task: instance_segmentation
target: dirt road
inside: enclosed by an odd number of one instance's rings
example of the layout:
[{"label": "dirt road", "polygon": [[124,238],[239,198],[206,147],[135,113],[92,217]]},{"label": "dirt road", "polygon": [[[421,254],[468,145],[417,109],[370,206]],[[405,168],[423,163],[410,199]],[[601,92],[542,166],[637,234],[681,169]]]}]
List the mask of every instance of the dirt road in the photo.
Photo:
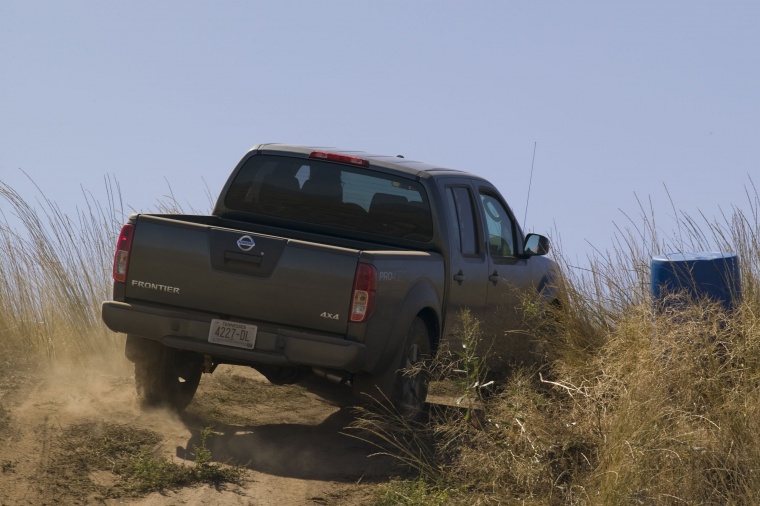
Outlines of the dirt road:
[{"label": "dirt road", "polygon": [[[253,370],[220,366],[213,375],[204,375],[197,396],[182,416],[163,410],[141,411],[136,398],[129,364],[122,360],[82,371],[72,367],[60,368],[43,377],[34,373],[9,370],[0,373],[0,441],[3,449],[0,459],[0,505],[33,504],[112,504],[178,505],[183,504],[256,505],[360,504],[366,501],[376,484],[386,482],[394,472],[394,462],[386,457],[368,457],[375,448],[344,434],[353,416],[347,393],[330,386],[320,392],[318,383],[309,388],[271,385]],[[81,450],[111,441],[119,434],[158,434],[158,453],[173,462],[193,465],[196,449],[203,444],[201,432],[211,426],[211,433],[205,442],[214,462],[229,463],[244,467],[240,484],[199,485],[151,493],[138,498],[114,492],[119,478],[104,465],[96,470],[83,466]]]}]

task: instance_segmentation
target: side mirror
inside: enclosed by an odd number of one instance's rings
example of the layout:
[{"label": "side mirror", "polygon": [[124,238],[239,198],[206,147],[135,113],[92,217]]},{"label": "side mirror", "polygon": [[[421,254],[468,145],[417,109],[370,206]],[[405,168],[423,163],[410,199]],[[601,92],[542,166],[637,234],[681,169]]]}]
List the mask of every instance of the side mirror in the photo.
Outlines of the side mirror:
[{"label": "side mirror", "polygon": [[537,256],[546,255],[550,249],[550,244],[548,238],[539,234],[530,233],[526,237],[524,245],[524,254],[527,256]]}]

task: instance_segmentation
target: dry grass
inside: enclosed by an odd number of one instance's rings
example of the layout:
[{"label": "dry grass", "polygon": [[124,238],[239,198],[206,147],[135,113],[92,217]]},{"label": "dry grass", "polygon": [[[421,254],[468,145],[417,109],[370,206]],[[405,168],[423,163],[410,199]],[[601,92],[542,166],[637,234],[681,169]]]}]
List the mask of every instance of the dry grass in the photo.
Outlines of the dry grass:
[{"label": "dry grass", "polygon": [[[563,306],[549,317],[534,304],[526,304],[535,337],[542,342],[547,363],[540,369],[518,369],[498,384],[496,391],[482,397],[472,381],[487,382],[477,357],[469,357],[471,368],[456,378],[462,393],[477,391],[478,417],[470,409],[434,411],[426,426],[397,424],[391,413],[367,414],[360,426],[386,451],[397,455],[416,472],[412,481],[396,481],[377,498],[380,504],[760,504],[760,204],[755,188],[748,192],[749,213],[734,209],[717,221],[678,215],[677,232],[663,239],[650,206],[618,233],[611,250],[594,254],[582,270],[556,252],[564,277],[560,280]],[[64,358],[82,361],[94,355],[121,354],[122,341],[105,329],[100,320],[100,302],[110,297],[111,249],[124,218],[115,183],[106,180],[106,206],[84,192],[85,206],[70,217],[41,195],[33,205],[0,181],[3,216],[0,225],[0,353],[6,366],[52,363]],[[674,314],[653,314],[649,293],[649,264],[651,256],[670,251],[737,251],[741,262],[743,301],[732,314],[708,303],[694,303]],[[471,321],[463,330],[477,336],[477,323]],[[169,197],[164,207],[176,207],[176,199]]]},{"label": "dry grass", "polygon": [[124,424],[104,422],[87,422],[65,428],[51,446],[51,456],[43,470],[45,488],[55,490],[57,499],[66,503],[89,503],[104,502],[106,498],[140,497],[150,492],[167,490],[207,483],[218,487],[225,483],[239,483],[243,481],[243,469],[212,463],[207,441],[211,434],[211,428],[204,429],[201,434],[201,445],[194,448],[195,460],[193,465],[180,464],[163,457],[159,451],[162,438],[158,433]]},{"label": "dry grass", "polygon": [[[0,316],[0,355],[7,364],[14,366],[26,363],[38,365],[64,360],[76,364],[122,354],[124,340],[105,328],[100,315],[101,302],[111,298],[111,275],[114,246],[120,230],[131,211],[125,211],[118,184],[114,178],[104,178],[104,199],[99,199],[87,190],[82,190],[82,205],[69,214],[40,191],[30,199],[0,180]],[[166,195],[159,197],[155,205],[158,213],[183,213],[183,208],[169,187]],[[211,198],[207,188],[209,203]]]},{"label": "dry grass", "polygon": [[[105,179],[106,205],[87,192],[82,193],[84,206],[69,214],[39,192],[36,199],[28,199],[0,180],[0,346],[4,371],[27,367],[32,373],[57,368],[98,366],[113,372],[115,367],[132,369],[123,356],[124,337],[107,330],[101,319],[101,303],[111,298],[113,249],[120,229],[127,217],[120,200],[118,185],[111,179]],[[242,469],[214,463],[206,442],[212,433],[208,428],[201,431],[201,445],[193,448],[195,465],[179,464],[161,456],[161,435],[128,425],[99,421],[87,421],[80,424],[61,428],[59,438],[53,441],[40,471],[44,488],[54,491],[58,501],[77,503],[103,502],[107,498],[142,496],[149,492],[207,483],[217,486],[226,482],[239,483],[243,477]],[[163,212],[178,212],[182,209],[171,194],[159,201],[157,207]],[[5,436],[11,424],[9,412],[0,405],[0,436]],[[4,460],[2,472],[14,472],[15,461]],[[11,376],[4,381],[17,381]]]},{"label": "dry grass", "polygon": [[57,204],[41,195],[32,203],[0,181],[0,198],[2,213],[0,225],[0,332],[4,338],[0,342],[0,353],[9,365],[51,363],[56,359],[66,357],[77,361],[93,354],[101,355],[121,345],[100,321],[100,303],[110,297],[110,276],[113,246],[124,216],[118,209],[118,189],[111,180],[106,180],[107,205],[103,206],[89,193],[83,192],[85,207],[77,210],[73,216],[64,213]]},{"label": "dry grass", "polygon": [[[661,239],[651,209],[641,215],[639,227],[621,229],[610,252],[597,252],[582,271],[556,253],[565,275],[561,282],[563,306],[549,315],[532,301],[526,301],[528,321],[547,358],[542,368],[518,369],[497,385],[497,393],[484,399],[483,424],[473,424],[464,416],[434,415],[427,426],[403,427],[390,416],[365,416],[358,425],[369,434],[382,436],[376,441],[385,452],[398,455],[413,471],[413,479],[396,481],[378,500],[381,505],[390,492],[407,504],[760,504],[760,261],[760,207],[756,190],[749,195],[749,215],[736,208],[719,222],[680,216],[677,233],[667,240]],[[733,251],[739,253],[744,299],[732,313],[708,301],[689,301],[677,310],[654,314],[650,293],[650,258],[668,251]],[[424,461],[409,463],[412,454],[424,455]],[[430,499],[420,498],[420,490],[427,491]]]}]

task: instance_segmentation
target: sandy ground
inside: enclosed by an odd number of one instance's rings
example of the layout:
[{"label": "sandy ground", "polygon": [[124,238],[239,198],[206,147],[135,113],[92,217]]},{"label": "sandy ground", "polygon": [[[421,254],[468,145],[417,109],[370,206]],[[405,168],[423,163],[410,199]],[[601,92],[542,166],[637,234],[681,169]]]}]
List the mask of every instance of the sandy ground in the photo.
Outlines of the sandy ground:
[{"label": "sandy ground", "polygon": [[[377,484],[387,482],[396,470],[394,461],[386,457],[368,457],[376,448],[345,434],[345,428],[353,419],[349,394],[334,385],[276,387],[249,368],[220,366],[213,375],[204,375],[197,395],[185,413],[178,415],[165,410],[143,411],[138,404],[128,362],[81,370],[73,367],[61,368],[43,377],[38,374],[5,369],[0,374],[0,505],[103,504],[178,505],[182,504],[259,505],[324,505],[359,504],[367,502]],[[106,473],[78,476],[72,474],[73,458],[63,449],[62,439],[71,427],[88,427],[87,423],[102,424],[121,424],[157,432],[161,436],[160,453],[168,458],[191,465],[204,427],[213,427],[207,443],[215,462],[236,464],[245,468],[242,484],[216,487],[204,485],[152,493],[144,497],[107,499],[95,492],[83,495],[80,488],[114,479]]]}]

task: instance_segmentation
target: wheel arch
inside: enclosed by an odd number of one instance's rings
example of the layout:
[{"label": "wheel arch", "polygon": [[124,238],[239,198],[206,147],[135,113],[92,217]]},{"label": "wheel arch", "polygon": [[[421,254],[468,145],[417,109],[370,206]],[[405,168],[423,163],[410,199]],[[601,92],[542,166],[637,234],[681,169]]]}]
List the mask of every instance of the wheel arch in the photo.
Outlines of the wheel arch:
[{"label": "wheel arch", "polygon": [[437,313],[432,307],[425,307],[418,312],[416,316],[423,320],[427,329],[430,342],[431,352],[433,355],[437,354],[441,339],[441,328],[439,315]]}]

